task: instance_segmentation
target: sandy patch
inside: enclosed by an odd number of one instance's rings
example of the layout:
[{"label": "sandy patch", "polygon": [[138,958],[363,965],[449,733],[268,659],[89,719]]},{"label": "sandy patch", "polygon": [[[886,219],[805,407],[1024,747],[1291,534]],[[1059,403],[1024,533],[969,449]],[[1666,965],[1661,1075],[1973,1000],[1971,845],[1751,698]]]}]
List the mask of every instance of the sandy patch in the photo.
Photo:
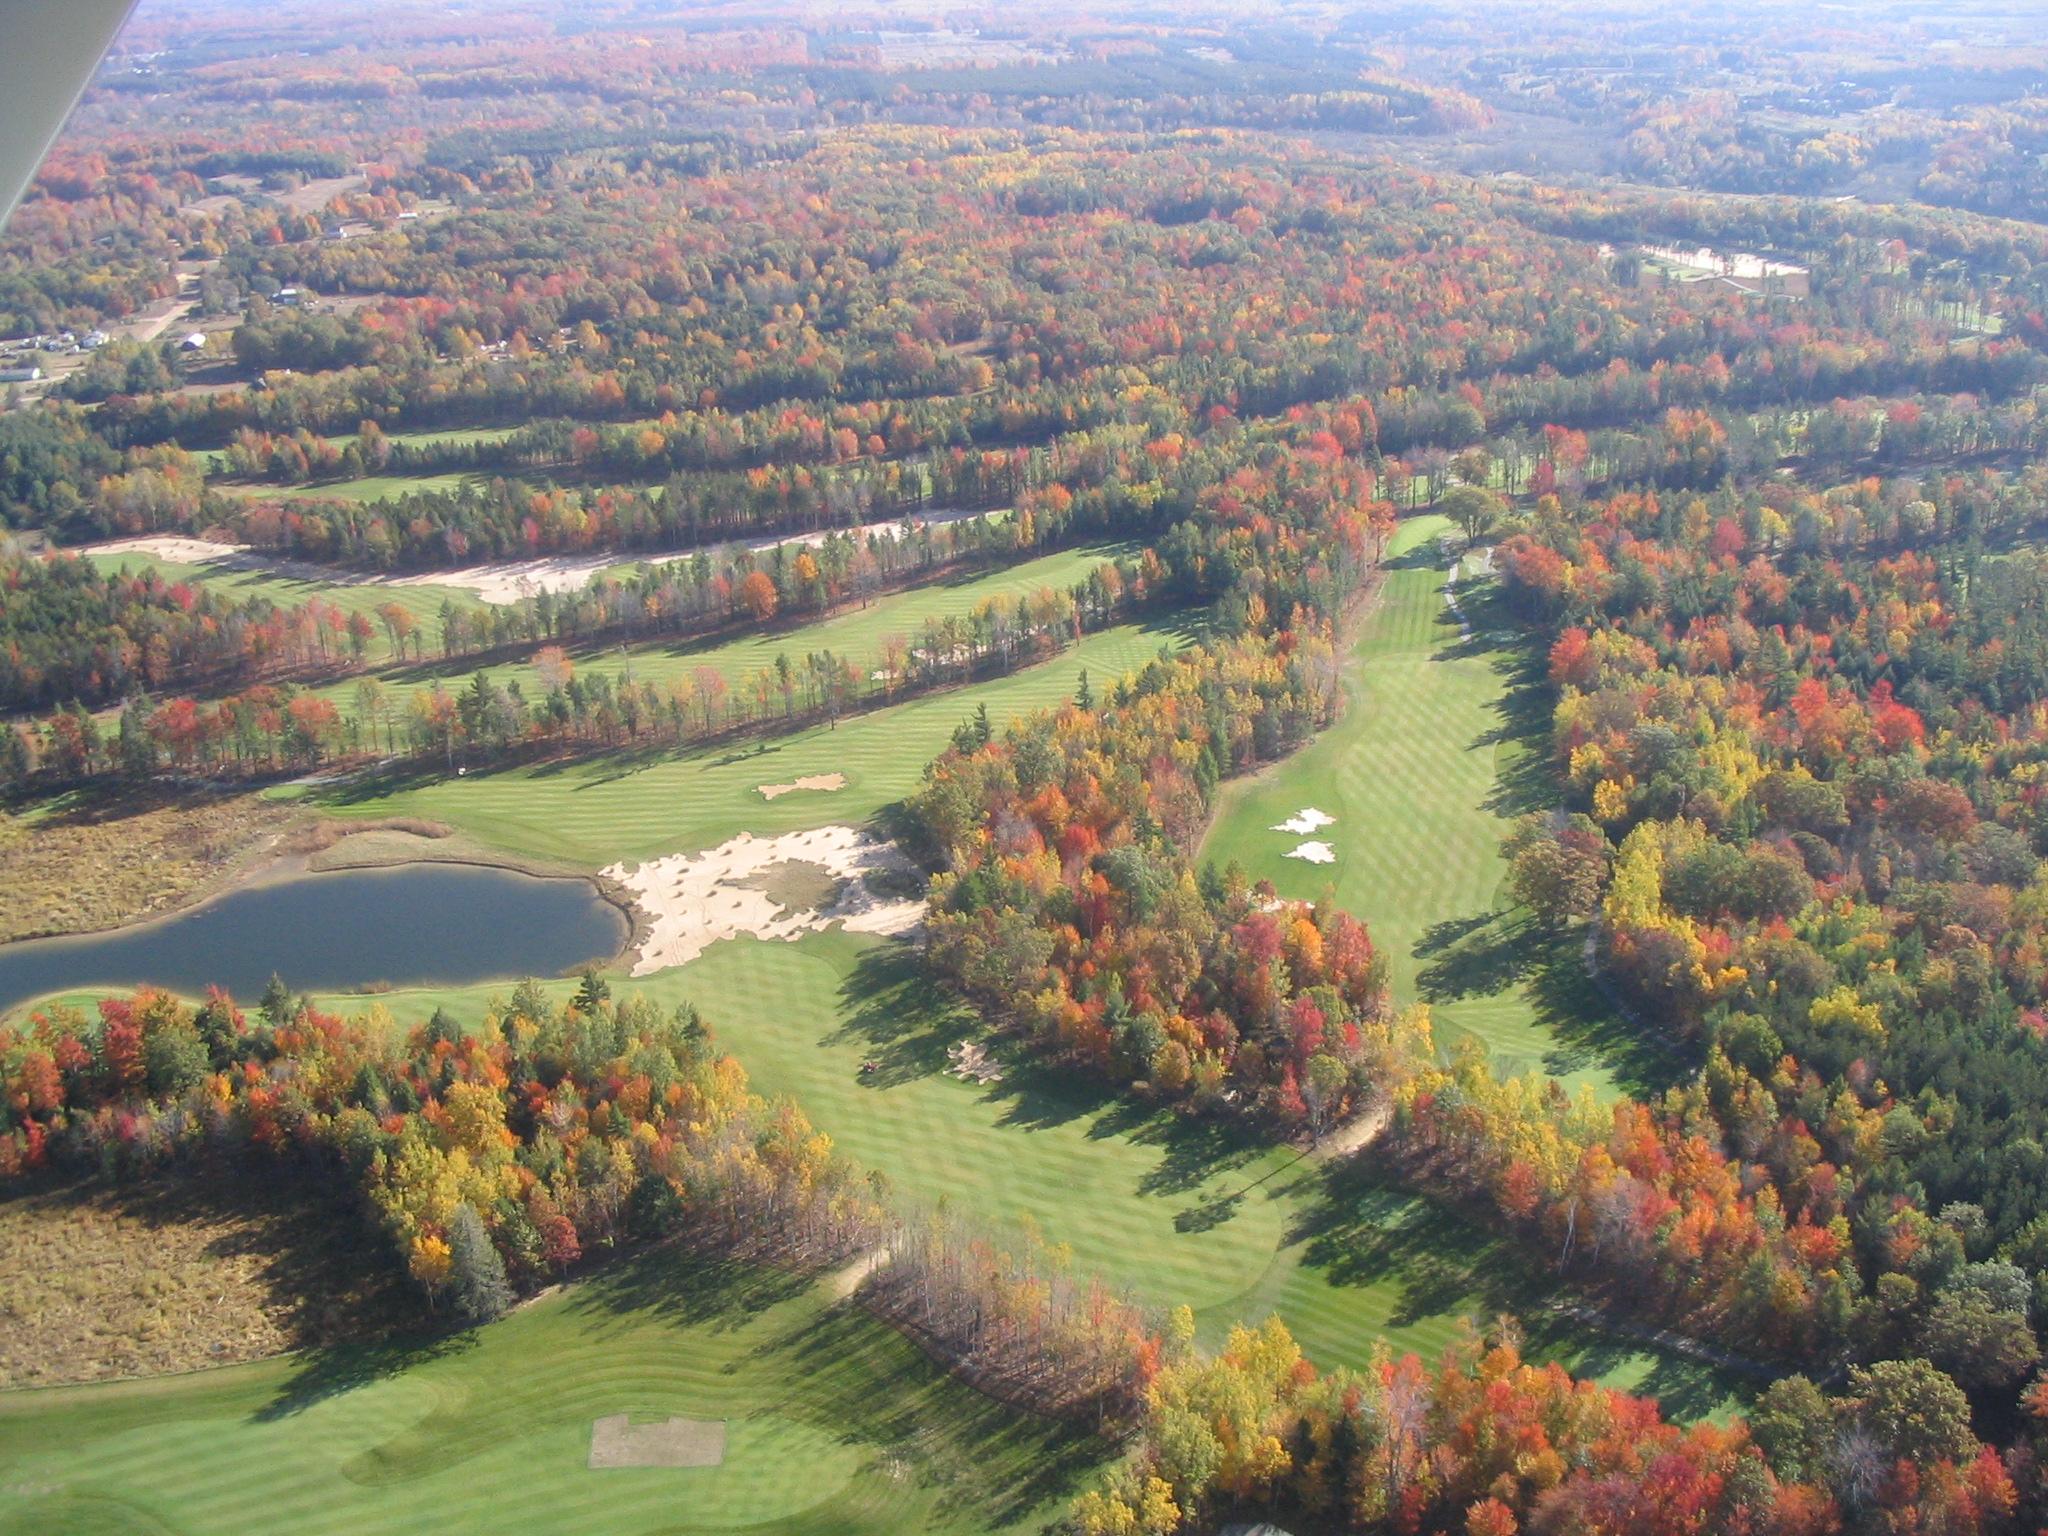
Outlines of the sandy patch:
[{"label": "sandy patch", "polygon": [[947,1052],[950,1064],[946,1070],[966,1081],[988,1084],[1003,1081],[1003,1070],[987,1054],[981,1043],[961,1041],[949,1046]]},{"label": "sandy patch", "polygon": [[677,1468],[718,1466],[724,1461],[726,1446],[726,1425],[724,1421],[700,1421],[679,1417],[635,1426],[626,1413],[595,1420],[587,1466],[592,1469],[643,1467]]},{"label": "sandy patch", "polygon": [[828,792],[840,790],[848,782],[844,773],[836,773],[803,776],[790,783],[757,786],[758,792],[767,800],[771,801],[787,793],[799,791],[815,791]]},{"label": "sandy patch", "polygon": [[[1472,629],[1458,596],[1457,581],[1463,562],[1458,556],[1453,555],[1449,565],[1443,589],[1448,607],[1459,626],[1462,639],[1468,641],[1472,638]],[[1447,539],[1442,546],[1447,550],[1451,547]]]},{"label": "sandy patch", "polygon": [[1286,820],[1273,826],[1271,830],[1282,831],[1301,836],[1314,832],[1325,826],[1334,824],[1335,818],[1317,808],[1309,807],[1298,812]]},{"label": "sandy patch", "polygon": [[1335,850],[1327,843],[1316,839],[1302,843],[1286,853],[1285,857],[1300,859],[1314,864],[1325,865],[1334,863],[1336,859]]},{"label": "sandy patch", "polygon": [[236,556],[244,552],[245,546],[214,540],[186,536],[152,535],[125,538],[79,546],[75,552],[84,555],[117,555],[136,554],[184,564],[203,564]]},{"label": "sandy patch", "polygon": [[890,1250],[885,1246],[880,1246],[851,1261],[828,1278],[828,1287],[836,1300],[849,1299],[868,1278],[885,1265],[891,1257]]},{"label": "sandy patch", "polygon": [[[743,936],[791,941],[839,922],[852,931],[897,935],[912,932],[924,916],[922,899],[896,897],[870,883],[877,877],[915,875],[915,865],[893,845],[851,826],[833,826],[763,839],[744,832],[722,845],[700,853],[674,855],[637,866],[613,865],[603,873],[624,888],[648,920],[648,933],[631,971],[637,977],[690,961],[719,940]],[[836,897],[823,908],[792,910],[780,903],[761,877],[776,865],[815,865],[842,883]]]},{"label": "sandy patch", "polygon": [[[117,555],[131,553],[191,564],[218,564],[226,568],[336,584],[451,587],[472,591],[481,602],[501,607],[544,592],[555,595],[583,590],[598,573],[621,566],[656,565],[683,559],[716,546],[692,546],[659,552],[607,551],[585,555],[555,556],[402,574],[363,573],[260,553],[250,546],[192,537],[147,535],[79,546],[76,553]],[[835,531],[890,533],[899,540],[912,537],[920,525],[938,525],[993,515],[987,512],[943,509],[866,524],[851,530],[825,530],[748,542],[757,552],[780,546],[816,547]]]}]

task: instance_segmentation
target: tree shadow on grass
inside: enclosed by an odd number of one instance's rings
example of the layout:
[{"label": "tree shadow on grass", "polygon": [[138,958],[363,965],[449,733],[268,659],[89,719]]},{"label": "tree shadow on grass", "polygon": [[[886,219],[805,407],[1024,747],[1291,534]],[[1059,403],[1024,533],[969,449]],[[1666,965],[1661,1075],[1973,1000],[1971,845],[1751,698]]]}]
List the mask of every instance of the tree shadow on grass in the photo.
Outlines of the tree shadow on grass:
[{"label": "tree shadow on grass", "polygon": [[1073,1498],[1111,1450],[1082,1424],[1042,1417],[1010,1407],[954,1381],[910,1343],[854,1308],[838,1307],[804,1317],[752,1350],[740,1369],[786,1385],[772,1411],[812,1423],[871,1453],[871,1474],[906,1478],[933,1497],[939,1512],[948,1517],[972,1514],[992,1528],[1014,1523],[1041,1506]]},{"label": "tree shadow on grass", "polygon": [[1539,1021],[1560,1044],[1545,1062],[1549,1071],[1566,1072],[1593,1065],[1604,1065],[1624,1091],[1639,1099],[1657,1098],[1667,1089],[1690,1078],[1703,1060],[1697,1042],[1678,1040],[1631,1021],[1619,1011],[1587,972],[1583,928],[1537,929],[1539,945],[1529,973],[1528,993]]},{"label": "tree shadow on grass", "polygon": [[289,1375],[271,1400],[251,1415],[254,1422],[274,1422],[299,1414],[330,1398],[406,1372],[433,1361],[458,1356],[476,1346],[474,1330],[451,1331],[313,1350],[293,1359]]},{"label": "tree shadow on grass", "polygon": [[1633,1024],[1619,1013],[1586,971],[1582,929],[1541,924],[1525,909],[1518,908],[1441,921],[1430,928],[1415,949],[1416,958],[1426,960],[1417,977],[1421,999],[1437,1007],[1471,999],[1495,998],[1519,987],[1541,1029],[1556,1043],[1542,1057],[1541,1067],[1553,1077],[1604,1069],[1624,1091],[1638,1097],[1654,1097],[1689,1074],[1698,1062],[1697,1052]]},{"label": "tree shadow on grass", "polygon": [[1386,1184],[1366,1158],[1349,1158],[1327,1167],[1287,1241],[1304,1244],[1307,1263],[1335,1286],[1385,1288],[1396,1294],[1388,1321],[1402,1327],[1454,1312],[1480,1317],[1498,1308],[1494,1280],[1518,1268],[1498,1242],[1449,1210]]},{"label": "tree shadow on grass", "polygon": [[1418,993],[1424,1001],[1436,1004],[1472,997],[1490,997],[1505,991],[1523,979],[1535,960],[1531,943],[1535,926],[1523,913],[1495,911],[1439,921],[1430,927],[1415,947],[1415,958],[1426,961],[1417,976]]},{"label": "tree shadow on grass", "polygon": [[681,1327],[728,1331],[745,1326],[762,1312],[803,1295],[815,1284],[815,1274],[757,1264],[675,1243],[664,1243],[638,1250],[612,1264],[569,1292],[566,1306],[600,1332],[607,1319],[655,1319]]},{"label": "tree shadow on grass", "polygon": [[1336,1286],[1388,1288],[1395,1298],[1388,1322],[1401,1328],[1448,1315],[1462,1316],[1483,1327],[1501,1313],[1514,1316],[1522,1326],[1525,1358],[1560,1360],[1579,1376],[1605,1375],[1627,1367],[1646,1372],[1629,1390],[1657,1396],[1670,1416],[1696,1419],[1757,1386],[1756,1381],[1664,1348],[1646,1347],[1622,1321],[1610,1325],[1557,1310],[1562,1283],[1540,1256],[1513,1237],[1492,1232],[1451,1207],[1393,1185],[1363,1156],[1327,1167],[1288,1240],[1305,1244],[1306,1261]]},{"label": "tree shadow on grass", "polygon": [[827,1047],[858,1046],[878,1067],[860,1081],[876,1089],[893,1087],[946,1070],[948,1047],[983,1030],[982,1020],[946,988],[930,976],[918,953],[908,945],[885,945],[862,950],[840,989],[840,1025],[820,1042]]}]

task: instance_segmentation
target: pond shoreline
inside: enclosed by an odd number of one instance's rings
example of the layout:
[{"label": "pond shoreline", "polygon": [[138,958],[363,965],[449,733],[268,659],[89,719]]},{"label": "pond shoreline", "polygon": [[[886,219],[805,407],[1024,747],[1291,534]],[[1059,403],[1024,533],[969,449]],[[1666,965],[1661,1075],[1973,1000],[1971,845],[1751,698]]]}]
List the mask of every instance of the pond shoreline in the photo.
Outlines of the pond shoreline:
[{"label": "pond shoreline", "polygon": [[[604,972],[627,964],[646,938],[652,922],[622,887],[602,874],[484,851],[427,823],[333,827],[328,822],[285,838],[201,899],[122,924],[0,943],[0,992],[11,960],[30,968],[19,983],[42,981],[37,972],[65,968],[68,951],[98,956],[97,944],[144,946],[122,957],[104,956],[110,978],[135,970],[135,979],[62,981],[0,1001],[0,1019],[67,991],[139,985],[162,966],[162,985],[171,991],[191,991],[190,969],[213,971],[239,995],[247,989],[249,967],[276,946],[276,973],[311,973],[303,990],[368,999],[405,985],[430,985],[445,976],[453,986],[497,979],[489,969],[478,975],[437,969],[446,954],[486,957],[510,947],[525,953],[528,937],[538,950],[568,947],[580,925],[593,950],[569,961],[503,965],[504,980],[536,975],[553,979],[590,967]],[[357,952],[334,944],[332,927],[347,922],[296,887],[401,871],[443,869],[441,898],[456,904],[399,916],[386,912],[384,937]],[[292,892],[283,916],[261,903],[198,930],[189,945],[159,936],[268,889]],[[524,887],[444,886],[461,869],[550,884],[575,883],[585,895],[538,897]],[[401,929],[412,937],[408,978],[408,944],[396,943],[394,975],[379,974],[379,955]],[[609,914],[600,939],[590,928],[599,910]],[[296,934],[318,934],[325,927],[331,931],[295,948]],[[423,897],[406,884],[397,902]],[[293,904],[302,926],[290,928]]]}]

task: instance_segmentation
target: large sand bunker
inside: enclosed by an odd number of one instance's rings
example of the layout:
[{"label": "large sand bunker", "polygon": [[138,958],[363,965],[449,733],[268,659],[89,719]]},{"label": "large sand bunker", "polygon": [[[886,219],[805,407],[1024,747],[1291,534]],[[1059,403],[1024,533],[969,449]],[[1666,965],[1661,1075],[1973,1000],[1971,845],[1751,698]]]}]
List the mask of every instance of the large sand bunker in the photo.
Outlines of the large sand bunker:
[{"label": "large sand bunker", "polygon": [[[508,605],[539,593],[559,594],[583,590],[597,573],[616,567],[671,562],[717,546],[688,546],[656,552],[616,551],[504,561],[396,575],[356,572],[263,553],[248,545],[188,536],[145,535],[80,546],[75,553],[101,555],[137,554],[187,564],[215,564],[227,570],[246,570],[303,580],[397,586],[441,586],[469,590],[487,605]],[[993,515],[983,510],[930,509],[905,517],[896,517],[846,528],[744,541],[751,550],[766,551],[779,546],[817,547],[834,531],[870,533],[908,540],[923,526],[935,526]]]},{"label": "large sand bunker", "polygon": [[1312,863],[1322,865],[1334,863],[1336,858],[1335,850],[1327,843],[1317,840],[1304,842],[1286,853],[1285,857],[1299,859]]},{"label": "large sand bunker", "polygon": [[[872,837],[854,826],[833,826],[763,839],[744,832],[722,845],[700,853],[674,855],[634,867],[620,863],[603,873],[628,891],[648,921],[648,932],[631,971],[638,977],[688,962],[718,940],[745,936],[789,941],[839,922],[852,931],[900,935],[914,930],[924,914],[923,900],[895,894],[918,875],[914,864],[890,842]],[[792,907],[776,898],[791,882],[774,878],[781,866],[809,866],[825,874],[837,891],[824,905]]]},{"label": "large sand bunker", "polygon": [[594,1421],[588,1463],[590,1469],[649,1467],[666,1468],[711,1467],[723,1463],[726,1446],[726,1425],[724,1421],[700,1421],[679,1417],[634,1426],[623,1412]]}]

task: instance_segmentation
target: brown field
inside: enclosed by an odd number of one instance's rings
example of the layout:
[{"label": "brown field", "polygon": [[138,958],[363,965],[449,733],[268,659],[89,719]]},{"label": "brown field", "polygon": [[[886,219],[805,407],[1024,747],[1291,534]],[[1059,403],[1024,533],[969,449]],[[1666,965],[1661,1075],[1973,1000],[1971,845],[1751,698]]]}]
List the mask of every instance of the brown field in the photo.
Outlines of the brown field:
[{"label": "brown field", "polygon": [[266,1170],[111,1187],[94,1182],[0,1200],[0,1389],[162,1373],[259,1358],[293,1348],[377,1336],[404,1316],[403,1286],[357,1214],[305,1181]]},{"label": "brown field", "polygon": [[18,811],[0,811],[0,865],[9,875],[0,885],[0,942],[31,936],[92,931],[168,911],[192,903],[278,847],[281,836],[300,813],[249,794],[183,794],[169,790],[143,790],[112,798],[68,796]]}]

